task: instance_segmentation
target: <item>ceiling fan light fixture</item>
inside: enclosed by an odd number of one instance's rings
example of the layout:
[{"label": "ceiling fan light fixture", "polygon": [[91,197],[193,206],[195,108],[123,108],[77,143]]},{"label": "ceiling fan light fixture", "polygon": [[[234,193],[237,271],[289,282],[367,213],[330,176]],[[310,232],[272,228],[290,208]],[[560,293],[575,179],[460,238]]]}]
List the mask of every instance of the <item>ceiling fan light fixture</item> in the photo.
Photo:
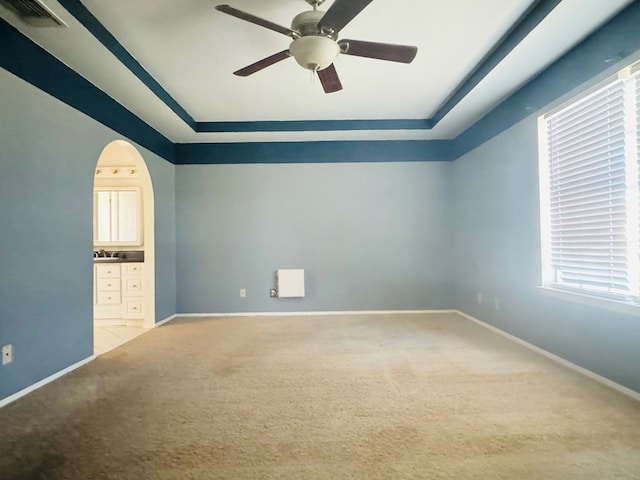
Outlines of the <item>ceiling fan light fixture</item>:
[{"label": "ceiling fan light fixture", "polygon": [[356,40],[338,40],[339,32],[365,8],[374,0],[334,0],[330,8],[325,13],[316,8],[326,0],[305,0],[314,8],[294,16],[290,29],[249,13],[239,10],[225,4],[216,6],[218,11],[287,36],[293,39],[287,50],[283,50],[234,72],[236,76],[246,77],[288,58],[293,56],[298,64],[319,78],[325,93],[332,93],[341,90],[342,86],[334,64],[336,57],[341,54],[402,63],[411,63],[416,55],[418,47]]},{"label": "ceiling fan light fixture", "polygon": [[340,48],[334,40],[323,36],[312,35],[295,39],[290,45],[289,50],[291,54],[302,67],[313,71],[322,70],[331,65],[340,52]]}]

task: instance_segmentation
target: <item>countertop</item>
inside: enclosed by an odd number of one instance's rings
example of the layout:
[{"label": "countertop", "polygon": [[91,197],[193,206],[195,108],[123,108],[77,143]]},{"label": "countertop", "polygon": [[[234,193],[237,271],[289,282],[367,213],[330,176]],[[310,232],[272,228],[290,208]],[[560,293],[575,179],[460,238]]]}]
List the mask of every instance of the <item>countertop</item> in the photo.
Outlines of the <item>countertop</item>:
[{"label": "countertop", "polygon": [[123,263],[140,262],[144,262],[144,251],[106,251],[106,256],[94,256],[93,259],[94,263]]}]

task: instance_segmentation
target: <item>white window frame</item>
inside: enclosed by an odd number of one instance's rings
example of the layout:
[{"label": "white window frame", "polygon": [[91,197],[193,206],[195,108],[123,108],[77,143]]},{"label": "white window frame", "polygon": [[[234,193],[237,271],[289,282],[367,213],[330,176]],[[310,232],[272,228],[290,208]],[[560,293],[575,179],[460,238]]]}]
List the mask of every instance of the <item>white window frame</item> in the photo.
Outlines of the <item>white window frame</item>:
[{"label": "white window frame", "polygon": [[[540,218],[542,277],[541,293],[565,300],[582,303],[591,306],[605,308],[627,314],[640,315],[640,195],[639,191],[640,179],[639,165],[640,159],[640,62],[636,62],[600,83],[538,118],[539,162]],[[626,180],[625,185],[627,249],[627,269],[632,295],[626,298],[577,287],[564,285],[557,281],[556,274],[552,266],[551,220],[551,199],[547,129],[547,119],[557,113],[569,108],[619,79],[625,81],[624,90],[625,114],[624,120],[625,136],[625,162]]]}]

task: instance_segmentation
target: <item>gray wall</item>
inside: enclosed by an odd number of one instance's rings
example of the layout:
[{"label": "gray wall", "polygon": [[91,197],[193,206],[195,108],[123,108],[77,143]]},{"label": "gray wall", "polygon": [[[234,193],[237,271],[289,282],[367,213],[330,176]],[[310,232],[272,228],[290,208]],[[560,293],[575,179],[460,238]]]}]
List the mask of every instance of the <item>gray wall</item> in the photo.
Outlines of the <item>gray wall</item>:
[{"label": "gray wall", "polygon": [[[0,399],[12,394],[93,354],[92,251],[92,194],[94,169],[101,151],[110,141],[121,138],[109,129],[8,73],[0,68],[0,166],[0,223],[2,230],[0,237],[0,344],[14,344],[14,363],[0,368]],[[151,172],[156,198],[156,235],[158,256],[156,286],[158,320],[175,313],[175,252],[174,167],[145,149],[138,147]]]},{"label": "gray wall", "polygon": [[[452,221],[456,281],[455,302],[459,309],[579,365],[640,392],[640,322],[638,318],[542,295],[537,287],[541,284],[537,137],[537,118],[531,116],[454,162],[452,176],[454,199]],[[484,303],[477,304],[477,295],[483,293]],[[499,310],[495,309],[494,298],[499,298]]]},{"label": "gray wall", "polygon": [[[178,166],[176,177],[178,311],[182,313],[396,309],[452,308],[449,236],[450,163],[402,163],[376,163]],[[279,268],[305,268],[307,296],[303,299],[283,300],[268,298],[269,289],[274,286],[274,271]],[[239,288],[247,288],[247,298],[239,298]]]}]

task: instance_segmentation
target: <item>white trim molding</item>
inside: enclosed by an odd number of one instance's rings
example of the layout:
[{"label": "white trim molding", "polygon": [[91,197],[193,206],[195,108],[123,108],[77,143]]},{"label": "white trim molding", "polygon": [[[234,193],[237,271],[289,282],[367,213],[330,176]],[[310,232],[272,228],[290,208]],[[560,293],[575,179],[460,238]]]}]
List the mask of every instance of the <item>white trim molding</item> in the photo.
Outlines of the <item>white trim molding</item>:
[{"label": "white trim molding", "polygon": [[166,318],[155,323],[152,328],[156,328],[175,319],[179,317],[179,315],[178,314],[174,314]]},{"label": "white trim molding", "polygon": [[286,312],[245,312],[223,313],[182,313],[175,315],[180,318],[197,317],[236,317],[269,316],[314,316],[347,315],[374,315],[397,314],[419,314],[458,313],[457,310],[444,309],[442,310],[380,310],[348,311],[320,311]]},{"label": "white trim molding", "polygon": [[565,367],[583,375],[628,397],[640,402],[640,393],[628,388],[589,370],[579,366],[571,362],[548,351],[534,345],[520,338],[510,334],[502,330],[461,311],[456,310],[457,313],[470,321],[475,323],[524,347],[537,353]]},{"label": "white trim molding", "polygon": [[95,359],[95,354],[88,357],[47,377],[15,393],[0,400],[0,408],[5,406],[34,391],[55,380],[71,372]]},{"label": "white trim molding", "polygon": [[[94,354],[90,356],[43,379],[11,395],[0,400],[0,408],[5,406],[34,391],[51,382],[71,372],[95,359],[98,356]],[[174,314],[154,324],[152,328],[158,327],[177,318],[178,314]]]},{"label": "white trim molding", "polygon": [[585,293],[571,291],[545,286],[536,287],[540,294],[562,300],[574,302],[593,307],[605,309],[628,315],[640,316],[640,307],[637,303],[620,301],[606,298],[599,297]]},{"label": "white trim molding", "polygon": [[[159,327],[178,318],[197,317],[235,317],[258,316],[310,316],[333,315],[359,315],[382,314],[414,314],[437,313],[456,313],[456,310],[384,310],[382,311],[343,311],[313,312],[255,312],[233,313],[209,313],[187,314],[174,314],[158,322],[154,323],[152,327],[146,330]],[[59,371],[11,395],[0,400],[0,408],[5,406],[86,364],[95,359],[97,355],[91,355],[83,360]]]},{"label": "white trim molding", "polygon": [[[365,315],[422,314],[447,314],[454,313],[541,355],[546,357],[563,366],[579,373],[635,400],[640,402],[640,393],[632,390],[534,345],[459,310],[453,309],[443,309],[441,310],[378,310],[356,311],[324,311],[302,312],[269,312],[215,313],[174,314],[154,324],[153,329],[179,318],[198,317],[242,317],[261,316],[265,317],[282,316]],[[95,359],[96,355],[92,355],[43,379],[11,395],[0,400],[0,408],[5,406],[86,364]]]}]

